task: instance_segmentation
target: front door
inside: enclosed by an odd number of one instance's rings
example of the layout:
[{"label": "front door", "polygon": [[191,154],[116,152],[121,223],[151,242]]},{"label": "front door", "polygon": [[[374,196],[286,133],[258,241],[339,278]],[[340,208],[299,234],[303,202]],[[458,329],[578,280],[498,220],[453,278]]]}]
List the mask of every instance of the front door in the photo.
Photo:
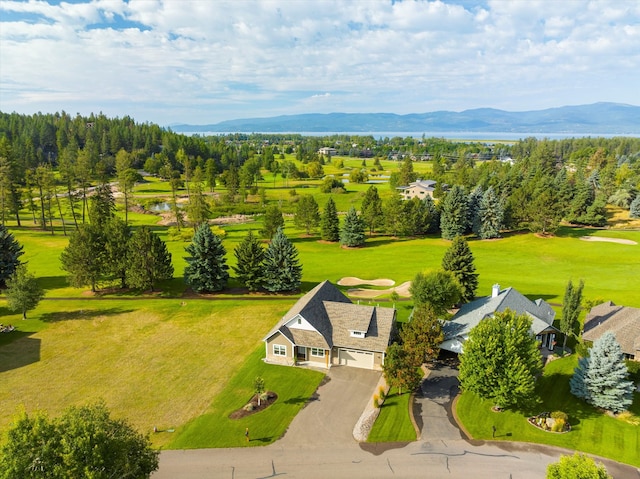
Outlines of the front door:
[{"label": "front door", "polygon": [[305,347],[298,346],[296,347],[297,351],[296,358],[299,361],[307,361],[307,348]]}]

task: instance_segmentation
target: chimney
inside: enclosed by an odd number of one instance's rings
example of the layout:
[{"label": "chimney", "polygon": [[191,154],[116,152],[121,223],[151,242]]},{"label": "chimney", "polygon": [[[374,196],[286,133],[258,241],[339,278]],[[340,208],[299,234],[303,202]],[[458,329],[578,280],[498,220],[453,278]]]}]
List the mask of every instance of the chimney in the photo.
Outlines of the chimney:
[{"label": "chimney", "polygon": [[492,293],[491,297],[494,298],[498,296],[500,291],[500,285],[496,283],[492,287]]}]

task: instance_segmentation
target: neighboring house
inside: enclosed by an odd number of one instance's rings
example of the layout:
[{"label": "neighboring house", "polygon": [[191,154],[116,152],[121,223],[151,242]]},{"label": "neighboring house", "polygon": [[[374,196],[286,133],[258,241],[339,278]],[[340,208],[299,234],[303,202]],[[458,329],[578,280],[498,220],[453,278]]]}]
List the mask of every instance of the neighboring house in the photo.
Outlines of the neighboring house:
[{"label": "neighboring house", "polygon": [[613,302],[609,301],[593,307],[586,316],[582,338],[589,341],[594,341],[600,338],[605,332],[609,332],[613,333],[621,347],[622,351],[627,359],[640,361],[640,309],[631,307],[616,306]]},{"label": "neighboring house", "polygon": [[324,155],[329,157],[334,156],[337,154],[337,150],[335,148],[329,147],[323,147],[318,150],[318,154]]},{"label": "neighboring house", "polygon": [[338,288],[328,281],[324,281],[300,298],[275,327],[264,338],[266,349],[266,361],[288,365],[303,364],[324,368],[329,368],[334,365],[343,365],[368,369],[381,370],[386,350],[394,333],[396,311],[392,308],[353,304]]},{"label": "neighboring house", "polygon": [[463,352],[464,343],[468,338],[470,330],[485,318],[491,317],[497,312],[503,312],[508,309],[520,314],[527,314],[532,320],[531,330],[542,347],[553,350],[558,330],[552,325],[555,317],[555,312],[550,305],[541,299],[531,301],[512,287],[502,290],[497,284],[492,287],[492,295],[480,298],[463,305],[450,321],[445,321],[443,327],[445,339],[439,348],[458,353]]},{"label": "neighboring house", "polygon": [[404,200],[409,200],[416,197],[423,199],[427,196],[433,198],[433,194],[435,190],[436,181],[430,180],[417,180],[416,182],[412,182],[407,186],[400,186],[396,188],[399,190],[401,195]]}]

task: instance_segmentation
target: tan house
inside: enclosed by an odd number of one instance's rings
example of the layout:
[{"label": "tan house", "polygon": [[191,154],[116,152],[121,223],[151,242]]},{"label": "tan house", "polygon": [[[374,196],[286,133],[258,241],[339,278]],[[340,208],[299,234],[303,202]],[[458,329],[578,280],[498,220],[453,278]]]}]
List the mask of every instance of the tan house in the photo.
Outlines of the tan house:
[{"label": "tan house", "polygon": [[391,308],[354,304],[338,288],[328,281],[324,281],[300,298],[273,329],[264,338],[267,362],[289,365],[303,364],[327,369],[335,365],[341,365],[381,371],[386,350],[393,336],[395,330],[396,310]]},{"label": "tan house", "polygon": [[589,341],[594,341],[600,338],[605,332],[609,332],[613,333],[621,347],[623,353],[627,359],[640,361],[640,308],[616,306],[613,302],[609,301],[604,303],[594,306],[587,315],[585,321],[583,335],[583,339]]},{"label": "tan house", "polygon": [[433,199],[433,195],[435,190],[436,181],[432,180],[417,180],[416,182],[412,182],[407,186],[401,186],[397,187],[401,195],[404,200],[410,200],[415,197],[422,199],[428,196]]},{"label": "tan house", "polygon": [[324,155],[330,157],[334,156],[337,154],[337,150],[335,148],[331,147],[323,147],[318,150],[318,154]]}]

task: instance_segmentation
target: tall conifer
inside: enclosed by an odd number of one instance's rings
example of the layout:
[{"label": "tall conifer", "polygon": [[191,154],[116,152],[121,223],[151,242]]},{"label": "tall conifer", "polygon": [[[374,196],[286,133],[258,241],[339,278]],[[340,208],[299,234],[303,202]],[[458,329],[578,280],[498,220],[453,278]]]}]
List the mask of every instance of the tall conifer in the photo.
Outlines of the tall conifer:
[{"label": "tall conifer", "polygon": [[188,264],[184,272],[185,280],[187,284],[197,292],[210,292],[219,291],[225,288],[229,277],[228,266],[226,263],[226,251],[220,238],[212,232],[209,224],[203,223],[198,228],[195,233],[191,244],[184,249],[190,255],[185,258]]}]

